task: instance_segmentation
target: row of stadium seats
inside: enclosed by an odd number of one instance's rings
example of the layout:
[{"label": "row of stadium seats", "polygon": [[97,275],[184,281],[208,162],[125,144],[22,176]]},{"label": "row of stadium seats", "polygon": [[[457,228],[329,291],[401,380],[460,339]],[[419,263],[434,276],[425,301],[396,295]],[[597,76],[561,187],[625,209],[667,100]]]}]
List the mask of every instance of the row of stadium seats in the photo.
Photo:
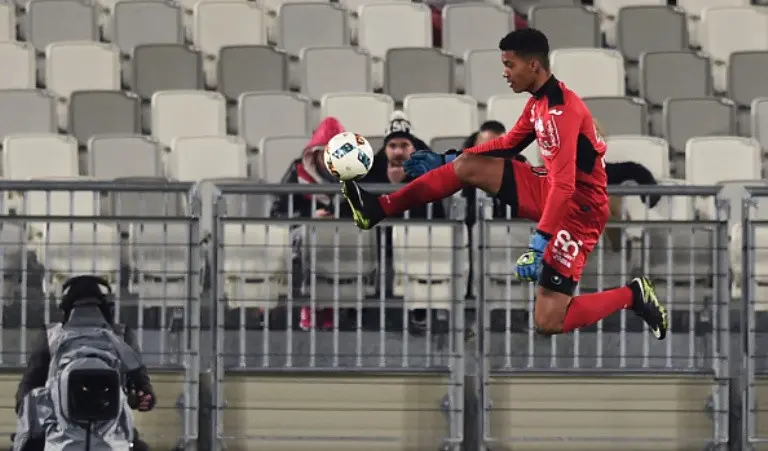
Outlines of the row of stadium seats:
[{"label": "row of stadium seats", "polygon": [[[235,136],[191,136],[174,139],[167,154],[163,152],[157,142],[140,135],[98,137],[89,141],[86,173],[90,176],[109,179],[127,177],[169,177],[177,180],[192,181],[207,179],[243,179],[248,177],[248,155],[245,141]],[[684,157],[686,183],[696,185],[712,185],[730,180],[760,179],[762,151],[756,141],[746,138],[724,136],[691,138],[687,143]],[[3,177],[16,180],[56,178],[77,178],[80,174],[77,145],[74,139],[65,135],[10,135],[3,142]],[[608,136],[609,151],[606,158],[609,162],[634,161],[645,164],[658,179],[671,178],[669,147],[664,139],[632,135]],[[264,138],[259,159],[251,170],[251,177],[271,183],[277,183],[296,155],[296,146],[307,142],[308,136]],[[252,211],[248,214],[264,213]]]},{"label": "row of stadium seats", "polygon": [[[309,100],[291,92],[252,92],[243,94],[229,112],[225,98],[221,94],[205,91],[159,91],[153,96],[150,107],[142,114],[141,102],[137,96],[122,91],[73,91],[68,107],[57,113],[55,97],[41,90],[0,90],[0,117],[6,118],[0,124],[0,140],[10,135],[25,133],[56,133],[60,127],[73,136],[81,148],[94,136],[135,134],[147,131],[167,149],[176,138],[239,134],[249,149],[259,149],[266,137],[301,137],[310,133],[316,122],[316,115],[337,117],[346,128],[370,137],[378,148],[378,139],[395,107],[394,100],[385,95],[368,93],[337,93],[324,96],[317,112]],[[667,99],[662,108],[649,107],[641,100],[628,97],[586,98],[587,105],[609,135],[646,135],[649,131],[668,140],[673,156],[683,153],[688,139],[699,136],[722,135],[752,135],[768,151],[768,97],[754,100],[751,110],[742,111],[726,99],[708,97]],[[407,97],[403,107],[417,135],[440,151],[460,147],[464,138],[477,129],[482,112],[471,97],[453,94],[415,94]],[[526,95],[506,94],[491,97],[484,118],[497,120],[509,126],[515,123],[527,99]],[[293,160],[306,143],[296,141],[294,149],[285,151],[284,159]],[[534,144],[529,152],[538,161]]]},{"label": "row of stadium seats", "polygon": [[[194,26],[187,34],[204,57],[207,79],[212,85],[216,83],[216,61],[223,46],[264,45],[269,43],[265,26],[268,16],[252,2],[204,0],[194,6]],[[644,52],[689,50],[689,42],[685,16],[682,10],[664,6],[638,6],[621,9],[618,13],[617,47],[620,57],[617,62],[627,62],[629,88],[637,88],[636,64]],[[432,47],[430,9],[421,4],[394,2],[368,5],[360,9],[359,45],[374,59],[374,81],[381,78],[378,62],[386,58],[389,49],[407,47]],[[736,52],[768,50],[768,17],[749,7],[722,7],[709,9],[702,16],[700,29],[702,49],[711,60],[716,89],[723,92],[727,87],[727,69],[731,54]],[[115,44],[115,50],[129,57],[137,46],[147,44],[183,44],[185,40],[181,9],[171,4],[159,2],[130,0],[114,4],[114,19],[104,31],[104,39]],[[332,3],[290,3],[281,8],[276,46],[290,55],[297,56],[307,47],[345,47],[351,43],[346,11]],[[99,34],[95,20],[95,9],[80,0],[31,0],[24,36],[37,51],[44,52],[52,42],[98,40]],[[469,50],[492,49],[499,38],[514,26],[510,10],[480,3],[448,5],[443,12],[443,49],[450,54],[464,59]],[[581,47],[600,47],[599,18],[596,12],[577,7],[549,7],[532,14],[532,23],[549,35],[553,49]],[[7,15],[5,23],[13,24],[14,9],[6,6],[0,13]],[[0,34],[12,42],[15,38],[15,26],[10,26]],[[398,33],[390,32],[393,19],[398,22]],[[617,95],[617,93],[585,93],[582,95]]]},{"label": "row of stadium seats", "polygon": [[[49,45],[46,50],[46,61],[37,66],[32,47],[24,43],[0,43],[0,65],[13,68],[0,76],[0,89],[24,89],[42,85],[63,98],[78,89],[119,89],[124,84],[146,98],[159,89],[201,89],[206,79],[228,98],[233,100],[246,91],[296,89],[316,101],[326,93],[344,91],[371,92],[374,88],[371,56],[352,47],[314,47],[303,49],[297,64],[291,64],[288,54],[268,46],[235,46],[222,48],[213,66],[203,64],[214,60],[203,58],[199,52],[178,44],[142,45],[135,50],[132,62],[121,71],[119,51],[108,43],[62,42]],[[661,51],[645,53],[639,57],[639,70],[626,74],[621,56],[614,50],[580,48],[559,50],[552,53],[552,65],[559,77],[582,96],[621,96],[626,92],[626,79],[635,84],[639,94],[653,104],[660,105],[669,95],[693,97],[710,96],[714,91],[710,61],[700,54],[683,51]],[[499,75],[497,50],[469,50],[463,64],[458,65],[450,55],[434,48],[413,47],[390,49],[383,67],[383,89],[398,102],[410,94],[426,92],[448,93],[462,90],[483,104],[493,95],[508,92],[508,87]],[[747,105],[756,97],[766,92],[766,80],[755,75],[768,70],[768,51],[747,51],[730,54],[728,84],[723,88],[738,105]],[[80,67],[89,67],[87,75],[82,73]]]}]

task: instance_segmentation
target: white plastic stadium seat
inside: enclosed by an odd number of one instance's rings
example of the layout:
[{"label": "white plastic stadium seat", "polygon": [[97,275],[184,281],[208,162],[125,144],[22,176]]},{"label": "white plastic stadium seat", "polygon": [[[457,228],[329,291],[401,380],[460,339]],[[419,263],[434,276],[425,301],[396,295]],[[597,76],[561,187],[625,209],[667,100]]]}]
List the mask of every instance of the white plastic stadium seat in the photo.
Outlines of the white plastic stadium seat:
[{"label": "white plastic stadium seat", "polygon": [[280,297],[288,293],[288,273],[290,269],[292,253],[290,233],[288,226],[253,224],[242,224],[226,223],[223,229],[223,266],[224,290],[230,308],[248,307],[271,308],[277,306]]},{"label": "white plastic stadium seat", "polygon": [[204,55],[204,67],[205,75],[209,85],[216,86],[217,64],[219,53],[222,47],[241,45],[263,45],[267,43],[267,34],[264,13],[254,2],[236,1],[203,0],[197,3],[194,8],[194,42]]},{"label": "white plastic stadium seat", "polygon": [[315,262],[315,290],[316,299],[330,304],[334,299],[350,304],[356,303],[358,299],[373,293],[375,276],[376,250],[376,233],[362,233],[353,224],[318,224],[306,228],[304,243],[304,255],[308,256],[307,263]]},{"label": "white plastic stadium seat", "polygon": [[262,139],[268,136],[283,136],[302,135],[310,132],[312,127],[310,120],[311,101],[307,98],[295,93],[280,91],[257,91],[240,94],[238,101],[238,128],[240,136],[244,137],[249,147],[258,148]]},{"label": "white plastic stadium seat", "polygon": [[0,66],[14,69],[0,72],[0,89],[34,89],[36,84],[36,67],[35,52],[32,46],[27,43],[17,42],[0,42]]},{"label": "white plastic stadium seat", "polygon": [[310,140],[310,136],[277,136],[275,137],[266,137],[262,139],[259,145],[259,164],[255,171],[252,165],[252,176],[262,180],[266,183],[280,183],[291,164],[295,161],[298,150],[304,148]]},{"label": "white plastic stadium seat", "polygon": [[700,45],[700,25],[702,13],[705,9],[713,7],[736,7],[749,6],[751,0],[677,0],[677,6],[685,11],[687,17],[689,37],[689,44],[696,47]]},{"label": "white plastic stadium seat", "polygon": [[702,49],[710,58],[712,65],[715,91],[724,92],[727,88],[727,66],[732,53],[742,51],[761,51],[768,50],[768,14],[763,13],[752,7],[715,7],[704,10],[702,14],[700,38]]},{"label": "white plastic stadium seat", "polygon": [[599,11],[603,19],[601,28],[605,33],[606,41],[609,46],[616,46],[616,27],[619,10],[624,7],[631,6],[662,6],[667,4],[667,0],[594,0],[594,5]]},{"label": "white plastic stadium seat", "polygon": [[25,134],[7,136],[3,142],[3,177],[7,179],[31,179],[57,177],[78,177],[78,152],[76,140],[72,136],[53,134]]},{"label": "white plastic stadium seat", "polygon": [[[120,249],[119,236],[115,227],[104,223],[94,223],[94,219],[100,215],[101,198],[99,193],[88,191],[30,191],[25,193],[18,209],[19,215],[44,216],[80,216],[83,220],[63,221],[59,220],[32,222],[31,227],[32,246],[37,247],[39,260],[44,263],[47,271],[46,282],[52,284],[51,288],[58,290],[62,282],[73,275],[86,273],[99,275],[104,277],[111,282],[115,282],[120,266]],[[83,177],[65,178],[65,180],[82,180],[88,178]]]},{"label": "white plastic stadium seat", "polygon": [[668,143],[662,138],[648,136],[628,135],[613,135],[606,137],[608,149],[605,155],[606,162],[636,162],[641,164],[648,168],[657,179],[665,179],[670,177],[669,148]]},{"label": "white plastic stadium seat", "polygon": [[478,120],[477,103],[471,96],[451,94],[416,94],[407,96],[404,100],[404,112],[409,118],[418,137],[426,142],[430,142],[434,137],[465,135],[471,135],[478,127]]},{"label": "white plastic stadium seat", "polygon": [[260,0],[260,4],[264,6],[266,10],[274,14],[278,14],[281,6],[288,3],[327,3],[327,0]]},{"label": "white plastic stadium seat", "polygon": [[442,11],[442,47],[445,51],[463,58],[468,50],[493,48],[500,38],[514,28],[514,15],[512,9],[505,6],[501,7],[481,2],[467,2],[455,3],[445,5]]},{"label": "white plastic stadium seat", "polygon": [[[531,284],[522,282],[515,276],[512,270],[518,255],[526,251],[528,237],[532,231],[533,224],[517,223],[489,223],[487,237],[486,269],[485,273],[486,297],[490,303],[499,304],[491,308],[509,309],[514,308],[527,309],[532,295]],[[475,229],[475,236],[480,232]],[[482,281],[479,277],[477,283]]]},{"label": "white plastic stadium seat", "polygon": [[[723,181],[761,179],[761,150],[758,142],[750,138],[723,136],[716,137],[702,137],[692,138],[687,141],[685,152],[685,159],[686,179],[689,184],[696,185],[714,185]],[[714,217],[714,208],[712,200],[707,198],[707,202],[699,202],[696,206],[701,212],[709,217]]]},{"label": "white plastic stadium seat", "polygon": [[408,309],[430,308],[450,310],[452,304],[466,289],[466,275],[468,268],[468,258],[464,253],[456,251],[455,246],[463,250],[466,242],[466,228],[453,225],[441,225],[433,224],[428,226],[424,225],[393,225],[393,263],[395,278],[393,289],[395,296],[403,296]]},{"label": "white plastic stadium seat", "polygon": [[[359,46],[367,51],[373,58],[372,71],[372,77],[375,89],[383,85],[383,61],[388,50],[394,48],[421,47],[432,47],[432,31],[431,12],[428,6],[418,3],[382,2],[362,6],[359,10],[359,21],[358,42]],[[396,33],[392,27],[396,24]]]},{"label": "white plastic stadium seat", "polygon": [[[131,264],[138,276],[136,290],[139,296],[140,306],[144,308],[157,306],[180,307],[187,304],[191,295],[189,282],[190,270],[189,266],[190,252],[199,252],[191,240],[199,240],[190,234],[190,224],[186,222],[144,221],[145,222],[131,224],[129,228]],[[196,289],[194,282],[191,289]],[[192,271],[200,271],[196,267]]]},{"label": "white plastic stadium seat", "polygon": [[[492,96],[488,101],[487,119],[501,122],[508,130],[512,128],[522,113],[530,95],[526,94],[504,94]],[[534,165],[541,164],[540,150],[535,140],[521,153]]]},{"label": "white plastic stadium seat", "polygon": [[120,61],[120,53],[116,46],[111,44],[92,42],[58,42],[47,45],[46,52],[45,77],[47,89],[55,94],[59,99],[59,105],[58,112],[61,128],[65,128],[67,123],[67,103],[69,98],[74,91],[85,90],[119,90],[121,82]]},{"label": "white plastic stadium seat", "polygon": [[[346,130],[351,130],[365,136],[373,136],[380,135],[388,122],[391,115],[394,110],[394,102],[391,97],[382,94],[364,93],[330,93],[321,98],[321,118],[332,116],[336,118],[342,123]],[[419,135],[420,139],[427,139]]]},{"label": "white plastic stadium seat", "polygon": [[16,41],[16,20],[15,5],[11,2],[0,4],[0,41]]},{"label": "white plastic stadium seat", "polygon": [[173,139],[182,137],[203,136],[221,136],[226,135],[226,102],[223,96],[217,92],[188,90],[177,90],[173,91],[161,91],[154,94],[151,100],[152,133],[163,146],[170,147]]},{"label": "white plastic stadium seat", "polygon": [[247,157],[245,141],[241,138],[236,136],[201,136],[177,138],[173,140],[168,161],[168,175],[175,179],[185,181],[196,181],[205,179],[228,178],[247,178]]},{"label": "white plastic stadium seat", "polygon": [[623,58],[618,50],[586,48],[582,49],[560,49],[552,51],[550,57],[552,70],[566,86],[582,97],[609,97],[625,95],[625,74]]}]

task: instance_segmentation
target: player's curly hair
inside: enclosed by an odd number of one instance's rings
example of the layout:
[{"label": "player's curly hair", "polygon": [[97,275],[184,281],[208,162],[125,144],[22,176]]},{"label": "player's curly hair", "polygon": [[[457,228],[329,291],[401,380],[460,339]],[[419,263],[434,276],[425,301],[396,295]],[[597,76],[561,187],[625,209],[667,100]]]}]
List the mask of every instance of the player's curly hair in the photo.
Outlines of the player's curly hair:
[{"label": "player's curly hair", "polygon": [[503,51],[511,51],[524,58],[534,58],[538,59],[544,69],[549,71],[549,54],[550,50],[548,40],[544,33],[533,28],[515,30],[509,33],[500,40],[499,45],[499,49]]}]

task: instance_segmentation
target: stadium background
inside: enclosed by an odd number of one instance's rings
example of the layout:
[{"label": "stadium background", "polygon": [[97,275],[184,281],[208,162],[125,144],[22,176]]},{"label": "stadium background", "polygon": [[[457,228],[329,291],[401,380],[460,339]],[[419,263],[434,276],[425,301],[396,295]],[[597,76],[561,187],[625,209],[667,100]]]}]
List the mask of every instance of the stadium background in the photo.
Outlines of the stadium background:
[{"label": "stadium background", "polygon": [[[605,0],[582,6],[568,0],[452,1],[370,1],[204,0],[200,2],[35,0],[0,3],[0,135],[2,139],[2,335],[2,433],[15,429],[12,397],[36,328],[56,316],[55,288],[69,273],[96,272],[113,280],[121,321],[137,328],[159,399],[158,410],[135,417],[144,438],[158,450],[185,443],[190,449],[266,449],[402,450],[476,449],[485,438],[492,450],[649,449],[659,450],[746,449],[768,437],[765,318],[766,256],[758,247],[766,238],[762,158],[768,142],[768,13],[746,0],[678,0],[676,7],[659,0]],[[488,217],[486,198],[469,207],[479,213],[469,241],[463,197],[447,200],[448,219],[394,221],[391,262],[375,232],[359,234],[347,219],[273,218],[268,209],[275,195],[296,194],[339,203],[336,185],[279,185],[285,168],[300,155],[318,121],[329,116],[378,143],[394,109],[404,110],[416,135],[440,151],[458,145],[487,118],[512,126],[526,98],[511,94],[502,79],[496,44],[505,31],[531,23],[551,37],[553,72],[582,96],[608,133],[609,159],[641,161],[663,182],[658,187],[614,186],[612,195],[622,200],[620,219],[592,258],[581,291],[610,287],[639,271],[652,274],[672,310],[672,334],[666,342],[652,342],[631,316],[618,315],[591,329],[553,338],[536,337],[529,324],[530,288],[512,281],[507,270],[527,240],[530,224]],[[298,328],[305,307],[331,314],[330,324]],[[646,209],[639,194],[662,194],[658,206]],[[417,328],[409,312],[415,308],[432,311]],[[536,160],[535,145],[525,153]]]}]

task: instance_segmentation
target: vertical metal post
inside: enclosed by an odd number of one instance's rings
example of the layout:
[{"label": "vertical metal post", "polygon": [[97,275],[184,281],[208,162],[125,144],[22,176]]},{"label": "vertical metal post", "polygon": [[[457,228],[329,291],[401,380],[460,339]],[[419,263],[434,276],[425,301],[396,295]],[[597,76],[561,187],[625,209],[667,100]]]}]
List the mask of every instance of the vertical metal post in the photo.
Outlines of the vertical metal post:
[{"label": "vertical metal post", "polygon": [[741,370],[738,379],[740,383],[741,403],[740,443],[736,443],[741,449],[748,450],[754,430],[753,418],[754,404],[752,397],[752,389],[754,382],[754,368],[751,353],[753,349],[753,332],[755,327],[753,310],[752,273],[753,263],[754,231],[750,216],[754,201],[749,193],[744,198],[742,210],[742,277],[741,286],[742,292],[740,310],[741,315],[740,330],[740,344]]},{"label": "vertical metal post", "polygon": [[202,280],[204,268],[205,256],[203,246],[204,239],[200,224],[203,207],[203,200],[194,188],[189,195],[189,208],[191,219],[189,225],[189,238],[187,290],[189,300],[183,313],[182,339],[180,345],[185,373],[186,386],[183,393],[183,416],[185,449],[196,450],[200,448],[196,443],[199,436],[200,405],[199,392],[201,366],[200,365],[200,337],[201,303],[204,296],[202,292],[203,286]]},{"label": "vertical metal post", "polygon": [[732,442],[730,438],[733,434],[738,435],[737,416],[732,414],[737,401],[733,395],[732,385],[738,377],[738,357],[731,354],[731,347],[730,290],[729,277],[728,222],[731,212],[731,205],[727,199],[716,197],[716,205],[718,222],[715,229],[714,243],[715,273],[712,308],[713,338],[714,342],[712,348],[713,365],[715,369],[715,386],[713,391],[714,415],[713,441],[715,445],[728,444]]},{"label": "vertical metal post", "polygon": [[485,201],[479,201],[479,208],[477,216],[478,232],[477,241],[477,268],[475,275],[478,281],[475,306],[476,310],[475,318],[476,328],[475,366],[476,370],[474,379],[475,383],[474,392],[477,400],[475,409],[477,430],[476,431],[477,449],[481,451],[488,449],[487,442],[490,436],[488,416],[490,409],[490,404],[487,398],[487,393],[489,362],[486,353],[486,343],[490,341],[489,314],[486,302],[486,290],[485,281],[487,250],[487,230],[488,224],[484,213]]}]

